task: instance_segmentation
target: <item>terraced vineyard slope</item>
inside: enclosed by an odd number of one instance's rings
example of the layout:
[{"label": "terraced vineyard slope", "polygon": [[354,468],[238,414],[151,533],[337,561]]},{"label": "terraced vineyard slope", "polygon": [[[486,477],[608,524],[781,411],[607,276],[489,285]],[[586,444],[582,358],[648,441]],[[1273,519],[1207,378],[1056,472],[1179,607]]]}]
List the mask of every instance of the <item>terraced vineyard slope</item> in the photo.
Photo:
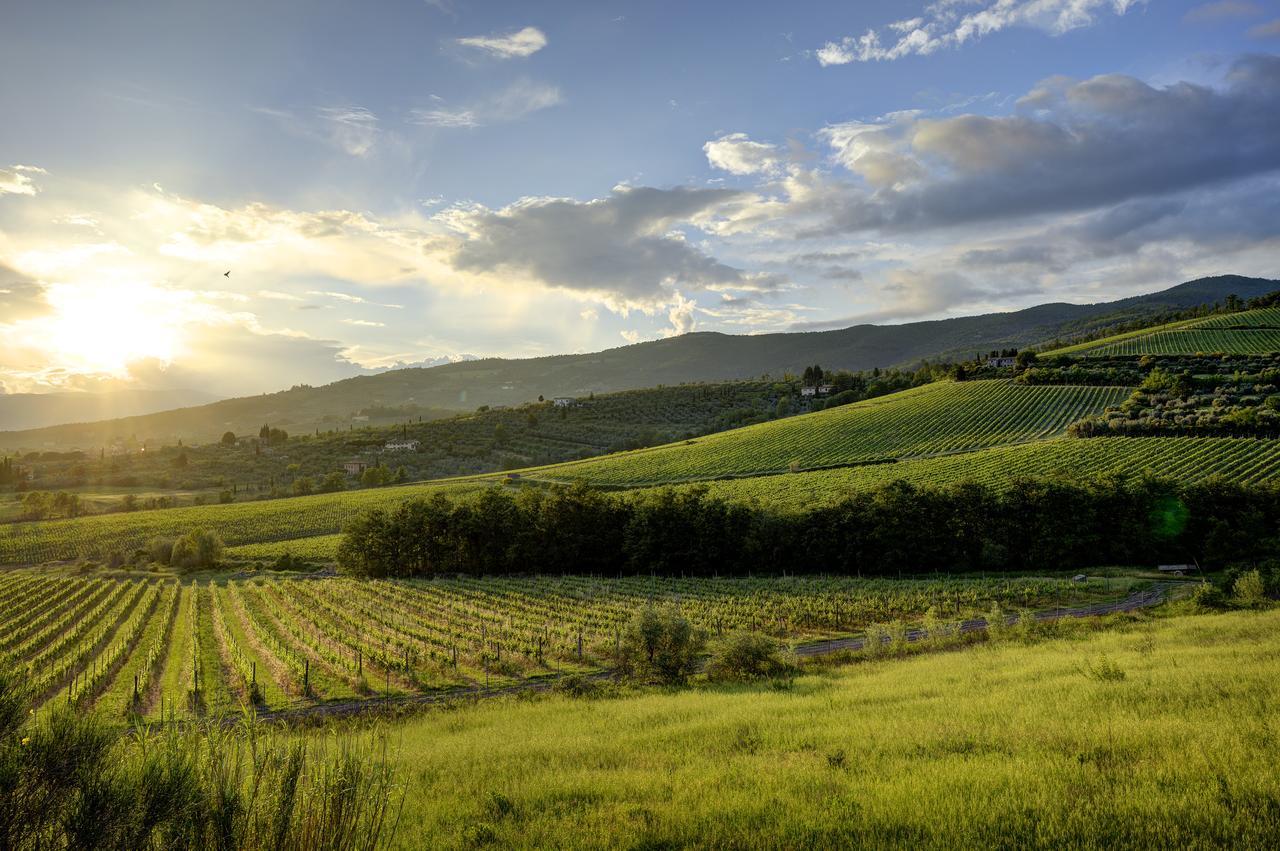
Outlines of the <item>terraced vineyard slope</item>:
[{"label": "terraced vineyard slope", "polygon": [[1047,352],[1046,355],[1071,355],[1088,357],[1150,355],[1191,355],[1199,353],[1258,354],[1280,351],[1280,307],[1270,307],[1178,322],[1096,340]]},{"label": "terraced vineyard slope", "polygon": [[717,481],[709,485],[712,494],[734,501],[763,501],[778,510],[798,510],[835,502],[850,492],[902,480],[918,486],[939,487],[967,480],[996,487],[1010,482],[1017,477],[1034,477],[1150,474],[1188,484],[1217,476],[1244,483],[1259,483],[1280,478],[1280,441],[1267,439],[1200,437],[1116,437],[1091,439],[1062,438],[941,457],[908,460],[899,463]]},{"label": "terraced vineyard slope", "polygon": [[878,399],[782,421],[766,423],[682,443],[551,468],[537,474],[539,478],[555,480],[581,479],[596,484],[633,486],[873,463],[903,458],[946,454],[1042,439],[1064,433],[1070,423],[1124,400],[1130,390],[1122,387],[1023,386],[1004,381],[939,382]]}]

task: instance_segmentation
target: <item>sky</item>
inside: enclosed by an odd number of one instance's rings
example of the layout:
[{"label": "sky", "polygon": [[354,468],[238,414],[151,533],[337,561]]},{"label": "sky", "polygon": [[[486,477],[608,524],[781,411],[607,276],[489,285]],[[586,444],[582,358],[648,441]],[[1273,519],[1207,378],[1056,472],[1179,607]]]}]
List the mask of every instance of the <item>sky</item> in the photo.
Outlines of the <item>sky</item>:
[{"label": "sky", "polygon": [[177,387],[235,396],[327,381],[399,365],[593,351],[695,331],[754,333],[823,329],[1009,310],[1050,301],[1097,302],[1152,291],[1206,274],[1280,275],[1280,1],[956,0],[877,2],[465,2],[461,0],[138,2],[13,2],[0,11],[0,393]]}]

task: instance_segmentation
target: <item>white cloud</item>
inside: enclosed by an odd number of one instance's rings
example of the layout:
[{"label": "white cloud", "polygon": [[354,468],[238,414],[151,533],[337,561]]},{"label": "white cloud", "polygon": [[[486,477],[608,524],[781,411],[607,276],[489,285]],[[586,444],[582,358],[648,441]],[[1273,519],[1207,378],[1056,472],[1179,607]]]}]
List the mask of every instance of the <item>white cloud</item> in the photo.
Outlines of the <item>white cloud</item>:
[{"label": "white cloud", "polygon": [[458,45],[477,49],[495,58],[502,59],[525,58],[544,48],[548,42],[546,36],[539,28],[527,26],[519,30],[507,33],[460,38],[456,40]]},{"label": "white cloud", "polygon": [[668,311],[668,318],[671,323],[671,328],[664,332],[664,336],[678,336],[692,332],[696,326],[695,313],[697,306],[694,301],[683,297],[679,292],[674,292],[674,300]]},{"label": "white cloud", "polygon": [[620,335],[628,344],[635,344],[640,342],[643,338],[640,332],[636,330],[625,330],[620,331]]},{"label": "white cloud", "polygon": [[363,107],[354,106],[320,107],[317,112],[321,119],[327,123],[329,138],[333,144],[350,155],[358,157],[366,157],[374,147],[378,133],[378,119],[376,115]]},{"label": "white cloud", "polygon": [[779,149],[771,144],[753,141],[744,133],[731,133],[717,138],[704,144],[703,150],[711,166],[738,175],[761,174],[775,174],[783,163]]},{"label": "white cloud", "polygon": [[434,109],[430,110],[412,110],[410,122],[422,125],[449,128],[465,128],[476,127],[480,125],[479,120],[473,111],[464,109],[460,110]]},{"label": "white cloud", "polygon": [[35,185],[30,174],[48,174],[45,170],[39,167],[20,165],[14,165],[7,169],[0,167],[0,195],[11,194],[34,196],[39,191],[39,187]]},{"label": "white cloud", "polygon": [[959,7],[974,4],[952,0],[942,0],[925,8],[923,16],[888,24],[887,28],[895,34],[887,42],[882,40],[880,30],[870,29],[860,36],[848,36],[828,42],[813,54],[822,66],[844,65],[856,62],[889,61],[912,55],[927,55],[948,47],[955,47],[1010,27],[1034,28],[1055,35],[1093,24],[1098,13],[1109,9],[1120,15],[1144,0],[975,0],[982,8],[964,13]]},{"label": "white cloud", "polygon": [[498,93],[466,106],[452,107],[437,107],[411,110],[407,119],[410,123],[443,128],[471,128],[517,120],[538,111],[555,106],[563,102],[563,95],[558,87],[521,78]]},{"label": "white cloud", "polygon": [[386,327],[385,323],[376,321],[356,319],[343,319],[342,322],[349,325],[363,327],[378,328],[382,328]]}]

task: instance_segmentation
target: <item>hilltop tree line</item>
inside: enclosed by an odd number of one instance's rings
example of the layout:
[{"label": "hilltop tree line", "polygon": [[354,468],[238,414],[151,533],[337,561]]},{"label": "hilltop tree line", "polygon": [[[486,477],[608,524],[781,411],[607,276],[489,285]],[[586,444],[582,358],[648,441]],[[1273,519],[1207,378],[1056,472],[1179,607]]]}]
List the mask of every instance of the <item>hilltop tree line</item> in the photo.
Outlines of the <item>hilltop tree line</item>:
[{"label": "hilltop tree line", "polygon": [[974,483],[927,489],[899,481],[865,492],[850,493],[838,503],[793,515],[717,499],[703,487],[664,489],[638,496],[606,493],[583,486],[521,489],[516,495],[495,487],[468,501],[453,501],[441,495],[406,502],[394,510],[375,509],[347,524],[337,556],[344,571],[366,577],[638,572],[698,576],[745,574],[765,566],[777,572],[876,575],[921,572],[1060,570],[1110,564],[1197,561],[1211,567],[1263,558],[1280,544],[1280,483],[1246,488],[1217,478],[1193,485],[1152,478],[1103,477],[1077,481],[1021,478],[1002,490]]}]

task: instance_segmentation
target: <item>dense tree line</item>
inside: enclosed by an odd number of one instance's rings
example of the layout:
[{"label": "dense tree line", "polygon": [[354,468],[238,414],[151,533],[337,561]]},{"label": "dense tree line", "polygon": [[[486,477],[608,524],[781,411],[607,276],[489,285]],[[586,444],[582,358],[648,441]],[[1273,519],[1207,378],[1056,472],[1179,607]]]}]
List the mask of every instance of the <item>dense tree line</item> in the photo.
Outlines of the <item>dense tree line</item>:
[{"label": "dense tree line", "polygon": [[800,513],[782,513],[714,498],[705,488],[663,489],[641,495],[607,493],[583,487],[520,490],[516,495],[495,487],[468,501],[453,501],[441,495],[407,502],[393,510],[376,509],[348,523],[339,550],[339,562],[348,573],[371,577],[465,574],[654,572],[665,575],[718,575],[772,572],[880,575],[937,571],[1072,569],[1100,565],[1198,561],[1207,566],[1246,562],[1274,553],[1280,528],[1280,485],[1247,487],[1216,479],[1190,485],[1152,478],[1105,477],[1091,480],[1023,479],[999,489],[973,483],[928,489],[901,482],[850,494],[836,504]]}]

